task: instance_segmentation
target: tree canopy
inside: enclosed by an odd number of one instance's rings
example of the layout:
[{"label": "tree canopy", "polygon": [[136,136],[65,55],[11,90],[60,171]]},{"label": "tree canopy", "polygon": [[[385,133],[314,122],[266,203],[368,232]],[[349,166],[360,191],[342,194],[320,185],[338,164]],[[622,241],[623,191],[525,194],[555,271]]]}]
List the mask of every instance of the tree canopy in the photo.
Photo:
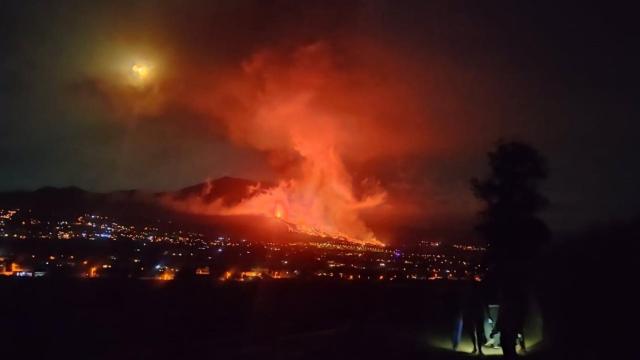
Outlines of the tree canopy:
[{"label": "tree canopy", "polygon": [[547,205],[549,201],[539,192],[539,184],[548,177],[548,169],[546,159],[533,147],[525,143],[500,141],[493,150],[488,153],[490,172],[486,178],[482,179],[475,178],[470,181],[475,196],[485,204],[477,229],[488,246],[487,262],[489,266],[497,266],[524,261],[533,257],[550,237],[550,232],[545,223],[537,216]]}]

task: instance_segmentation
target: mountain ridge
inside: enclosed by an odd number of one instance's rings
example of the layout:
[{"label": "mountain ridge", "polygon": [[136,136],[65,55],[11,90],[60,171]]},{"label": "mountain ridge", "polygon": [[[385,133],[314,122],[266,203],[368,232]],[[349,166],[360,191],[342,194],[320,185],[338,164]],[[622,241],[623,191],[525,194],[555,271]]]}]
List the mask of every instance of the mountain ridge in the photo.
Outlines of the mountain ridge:
[{"label": "mountain ridge", "polygon": [[0,192],[0,207],[8,209],[13,208],[28,209],[41,215],[53,215],[57,214],[61,216],[80,214],[93,211],[110,213],[122,211],[128,213],[137,211],[151,215],[156,215],[160,213],[175,213],[172,209],[164,207],[160,200],[165,197],[169,197],[179,200],[197,196],[207,203],[220,200],[225,204],[233,204],[241,201],[249,195],[249,189],[263,183],[257,181],[226,176],[216,179],[192,185],[172,191],[153,192],[140,189],[134,189],[105,192],[94,192],[75,186],[62,187],[46,186],[33,190],[17,190]]}]

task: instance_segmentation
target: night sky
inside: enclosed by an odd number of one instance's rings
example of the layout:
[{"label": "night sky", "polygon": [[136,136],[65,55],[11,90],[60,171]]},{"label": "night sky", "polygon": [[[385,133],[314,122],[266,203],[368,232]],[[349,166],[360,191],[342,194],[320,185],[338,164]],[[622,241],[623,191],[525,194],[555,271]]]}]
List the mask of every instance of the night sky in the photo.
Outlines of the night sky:
[{"label": "night sky", "polygon": [[[387,191],[392,202],[408,201],[413,205],[394,208],[413,219],[464,217],[477,210],[467,180],[486,171],[485,154],[498,138],[524,140],[539,148],[549,159],[552,174],[544,189],[553,204],[547,217],[554,230],[578,229],[594,221],[631,218],[640,213],[640,168],[636,153],[639,125],[637,34],[633,9],[585,5],[558,5],[536,1],[473,2],[435,1],[144,1],[3,1],[0,5],[0,190],[35,189],[44,186],[78,186],[95,192],[125,189],[171,190],[227,175],[260,180],[295,178],[310,165],[301,159],[332,162],[314,157],[326,143],[337,155],[340,178],[346,173],[355,184],[375,184]],[[134,65],[145,66],[149,73],[141,75],[131,70]],[[358,185],[354,191],[370,191],[371,185]]]}]

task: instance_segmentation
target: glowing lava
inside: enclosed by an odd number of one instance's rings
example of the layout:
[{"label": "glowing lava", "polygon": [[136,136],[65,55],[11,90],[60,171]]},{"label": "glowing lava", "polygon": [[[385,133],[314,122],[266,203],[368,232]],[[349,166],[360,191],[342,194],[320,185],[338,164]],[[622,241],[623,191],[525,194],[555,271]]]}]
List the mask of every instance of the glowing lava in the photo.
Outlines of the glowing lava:
[{"label": "glowing lava", "polygon": [[274,215],[276,219],[283,219],[284,217],[284,209],[281,204],[276,204]]}]

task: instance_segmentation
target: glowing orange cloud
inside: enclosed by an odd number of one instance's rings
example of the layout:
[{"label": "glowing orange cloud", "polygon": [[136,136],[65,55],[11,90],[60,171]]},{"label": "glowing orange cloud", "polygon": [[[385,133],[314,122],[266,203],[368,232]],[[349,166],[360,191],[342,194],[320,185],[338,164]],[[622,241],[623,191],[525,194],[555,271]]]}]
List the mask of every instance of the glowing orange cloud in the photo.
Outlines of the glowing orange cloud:
[{"label": "glowing orange cloud", "polygon": [[291,52],[263,51],[246,60],[238,71],[232,71],[218,84],[188,97],[189,106],[222,121],[228,135],[236,143],[264,151],[278,151],[292,154],[295,160],[286,170],[278,186],[259,192],[232,207],[226,207],[219,203],[199,206],[185,206],[191,211],[227,215],[258,214],[275,217],[287,222],[294,230],[322,236],[338,237],[361,243],[381,244],[361,217],[359,212],[383,204],[387,193],[373,180],[365,182],[363,195],[356,195],[352,178],[344,162],[345,158],[362,159],[412,146],[415,142],[408,141],[389,131],[389,110],[381,109],[380,105],[388,106],[391,99],[388,89],[377,89],[369,86],[367,76],[353,69],[341,69],[327,44],[317,43],[295,49]]},{"label": "glowing orange cloud", "polygon": [[385,204],[388,194],[378,181],[359,174],[355,179],[346,163],[360,163],[378,157],[416,152],[433,144],[424,141],[424,111],[401,69],[383,52],[378,52],[370,59],[353,59],[353,54],[345,55],[327,43],[319,42],[291,49],[269,49],[257,52],[235,67],[224,70],[193,69],[177,74],[188,87],[180,86],[157,79],[157,99],[167,105],[176,106],[203,115],[219,133],[220,129],[232,142],[270,154],[273,167],[281,177],[276,187],[254,189],[249,197],[232,206],[219,202],[209,203],[196,199],[170,199],[166,202],[175,208],[196,213],[223,215],[261,215],[285,221],[292,230],[320,236],[337,237],[360,243],[382,244],[363,219],[362,213]]}]

